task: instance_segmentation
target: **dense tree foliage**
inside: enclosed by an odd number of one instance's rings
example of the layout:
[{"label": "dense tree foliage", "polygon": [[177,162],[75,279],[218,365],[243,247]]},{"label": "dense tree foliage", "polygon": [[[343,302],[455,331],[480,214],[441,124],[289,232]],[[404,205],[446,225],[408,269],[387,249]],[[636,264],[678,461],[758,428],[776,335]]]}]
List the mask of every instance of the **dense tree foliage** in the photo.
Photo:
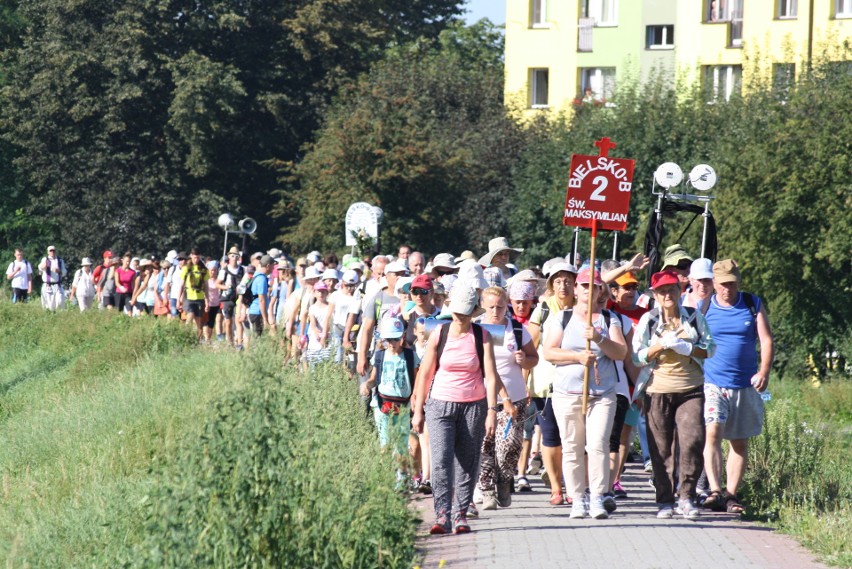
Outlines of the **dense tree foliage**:
[{"label": "dense tree foliage", "polygon": [[261,234],[268,238],[275,234],[267,214],[273,202],[277,175],[264,161],[294,159],[317,125],[320,111],[338,88],[369,67],[388,47],[421,37],[435,38],[460,10],[456,2],[445,0],[312,0],[240,1],[130,0],[120,3],[103,0],[23,0],[4,22],[28,21],[18,46],[10,40],[3,61],[6,77],[2,102],[3,138],[15,147],[15,161],[37,220],[55,224],[70,252],[81,254],[103,246],[163,248],[218,239],[215,217],[225,209],[259,218]]},{"label": "dense tree foliage", "polygon": [[[505,210],[511,182],[511,167],[522,146],[522,129],[505,114],[502,104],[502,37],[488,22],[482,22],[470,28],[456,27],[443,33],[437,42],[424,40],[394,50],[351,89],[345,90],[326,115],[326,121],[303,160],[292,171],[297,185],[285,192],[279,210],[296,214],[297,223],[285,229],[283,239],[296,247],[339,248],[343,242],[344,215],[350,203],[364,200],[384,208],[383,239],[396,243],[403,241],[432,250],[460,250],[471,245],[482,247],[492,235],[507,232]],[[493,213],[472,219],[470,212],[488,211]]]}]

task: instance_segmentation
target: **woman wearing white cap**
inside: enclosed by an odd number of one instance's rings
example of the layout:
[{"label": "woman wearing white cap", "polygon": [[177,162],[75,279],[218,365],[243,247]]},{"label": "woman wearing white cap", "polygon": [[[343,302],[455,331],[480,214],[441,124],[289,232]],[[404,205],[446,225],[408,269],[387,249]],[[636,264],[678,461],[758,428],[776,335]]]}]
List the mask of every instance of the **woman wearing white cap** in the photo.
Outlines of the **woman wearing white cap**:
[{"label": "woman wearing white cap", "polygon": [[[614,361],[625,359],[627,348],[619,318],[613,318],[595,302],[603,284],[598,272],[586,267],[577,275],[575,287],[576,304],[571,311],[549,318],[544,346],[544,357],[556,366],[553,382],[552,403],[561,438],[566,490],[574,496],[570,518],[582,518],[588,515],[597,519],[607,519],[608,512],[604,504],[604,495],[609,489],[609,440],[616,411],[616,385],[618,377]],[[585,373],[589,375],[588,407],[584,416],[582,407]],[[584,491],[587,466],[591,501],[587,505]],[[591,327],[587,323],[588,311],[591,311]],[[587,350],[587,341],[592,342]]]},{"label": "woman wearing white cap", "polygon": [[77,299],[77,302],[81,312],[91,308],[96,292],[93,277],[92,266],[92,262],[89,257],[84,257],[81,262],[81,268],[76,271],[72,285],[71,292],[71,296]]},{"label": "woman wearing white cap", "polygon": [[431,534],[466,533],[470,531],[467,514],[472,498],[483,438],[494,435],[496,423],[498,375],[496,370],[494,353],[487,331],[472,322],[472,318],[482,313],[475,289],[458,283],[450,293],[449,304],[452,320],[430,336],[416,383],[412,426],[419,433],[423,433],[424,423],[428,421],[432,459],[432,484],[436,522],[430,530]]}]

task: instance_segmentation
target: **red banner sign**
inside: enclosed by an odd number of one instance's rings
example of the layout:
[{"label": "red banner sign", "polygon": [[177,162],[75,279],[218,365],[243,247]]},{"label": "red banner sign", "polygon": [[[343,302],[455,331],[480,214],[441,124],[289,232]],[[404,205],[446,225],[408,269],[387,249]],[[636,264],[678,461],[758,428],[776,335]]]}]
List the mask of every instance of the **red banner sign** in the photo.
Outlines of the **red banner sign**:
[{"label": "red banner sign", "polygon": [[608,151],[616,146],[609,138],[603,138],[594,144],[600,148],[600,156],[573,155],[571,163],[563,222],[564,225],[592,228],[595,221],[598,229],[622,231],[626,229],[635,161],[631,159],[613,158],[608,157]]}]

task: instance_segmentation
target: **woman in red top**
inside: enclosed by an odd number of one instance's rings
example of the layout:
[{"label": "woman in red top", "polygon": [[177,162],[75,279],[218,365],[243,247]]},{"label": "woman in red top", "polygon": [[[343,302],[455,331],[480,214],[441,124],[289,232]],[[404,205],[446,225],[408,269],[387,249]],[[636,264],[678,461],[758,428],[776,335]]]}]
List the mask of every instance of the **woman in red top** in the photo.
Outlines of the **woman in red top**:
[{"label": "woman in red top", "polygon": [[128,314],[131,307],[130,302],[132,296],[134,280],[137,274],[130,266],[132,255],[128,250],[122,258],[122,264],[115,272],[116,291],[115,294],[115,305],[118,311],[123,312],[127,308]]}]

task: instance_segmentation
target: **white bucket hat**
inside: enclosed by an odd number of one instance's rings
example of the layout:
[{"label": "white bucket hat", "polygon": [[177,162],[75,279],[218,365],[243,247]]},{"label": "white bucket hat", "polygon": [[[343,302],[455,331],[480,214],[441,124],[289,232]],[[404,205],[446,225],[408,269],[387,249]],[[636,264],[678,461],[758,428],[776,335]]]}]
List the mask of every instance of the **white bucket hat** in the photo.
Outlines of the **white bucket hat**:
[{"label": "white bucket hat", "polygon": [[480,258],[479,263],[486,266],[491,265],[494,255],[503,251],[509,251],[510,259],[516,258],[519,254],[523,252],[524,248],[513,248],[509,246],[508,240],[504,237],[498,237],[489,241],[487,254]]},{"label": "white bucket hat", "polygon": [[477,289],[483,289],[488,288],[489,284],[485,278],[483,269],[477,261],[473,260],[465,260],[459,265],[458,280],[455,286],[462,284],[466,284],[472,288]]}]

